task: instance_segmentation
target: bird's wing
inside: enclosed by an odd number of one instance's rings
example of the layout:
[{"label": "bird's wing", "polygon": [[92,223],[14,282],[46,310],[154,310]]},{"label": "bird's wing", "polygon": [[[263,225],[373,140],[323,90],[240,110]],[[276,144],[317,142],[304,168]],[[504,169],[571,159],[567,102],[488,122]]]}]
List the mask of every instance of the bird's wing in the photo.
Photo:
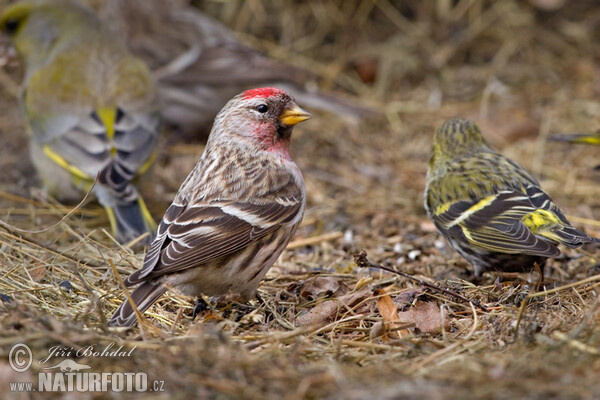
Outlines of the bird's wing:
[{"label": "bird's wing", "polygon": [[39,118],[33,117],[28,119],[33,136],[40,144],[44,152],[48,157],[80,179],[93,180],[98,172],[102,171],[100,181],[118,193],[121,187],[127,185],[139,172],[143,172],[152,161],[158,137],[158,114],[130,114],[119,108],[104,108],[83,115],[69,114],[58,114]]},{"label": "bird's wing", "polygon": [[[433,210],[433,219],[437,226],[449,236],[466,240],[472,246],[495,252],[513,254],[521,253],[549,257],[557,257],[560,253],[555,244],[559,241],[542,234],[554,226],[561,226],[562,222],[556,214],[549,210],[537,207],[532,201],[529,195],[523,191],[505,190],[496,194],[474,201],[460,201],[452,203],[447,203]],[[541,197],[533,199],[533,202],[543,202]]]},{"label": "bird's wing", "polygon": [[536,211],[523,218],[523,222],[533,230],[536,230],[530,227],[537,227],[537,234],[552,241],[557,242],[569,247],[574,248],[578,247],[585,243],[600,242],[600,240],[592,237],[581,231],[573,227],[558,207],[547,194],[538,185],[528,185],[525,189],[532,206],[537,208]]},{"label": "bird's wing", "polygon": [[130,276],[127,281],[129,286],[145,280],[199,266],[212,260],[235,253],[273,232],[282,226],[298,220],[305,207],[301,189],[296,187],[292,196],[278,197],[265,201],[252,202],[228,201],[197,202],[187,206],[183,204],[172,204],[167,211],[159,227],[157,236],[146,255],[143,268]]}]

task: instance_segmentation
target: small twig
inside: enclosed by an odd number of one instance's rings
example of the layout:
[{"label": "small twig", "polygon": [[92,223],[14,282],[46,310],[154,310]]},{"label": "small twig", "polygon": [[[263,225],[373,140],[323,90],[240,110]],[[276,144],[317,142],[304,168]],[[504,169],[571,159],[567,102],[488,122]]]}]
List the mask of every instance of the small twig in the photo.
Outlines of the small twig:
[{"label": "small twig", "polygon": [[568,335],[562,332],[555,331],[552,335],[555,338],[575,349],[584,352],[597,356],[600,355],[600,349],[589,345],[571,337],[571,335]]},{"label": "small twig", "polygon": [[530,299],[560,292],[561,291],[573,288],[591,282],[595,281],[600,280],[600,275],[596,275],[589,278],[559,287],[549,290],[541,291],[529,294],[524,298],[521,304],[515,328],[515,340],[518,336],[518,330],[525,311],[525,309]]},{"label": "small twig", "polygon": [[142,336],[145,336],[145,319],[140,311],[139,311],[135,302],[132,298],[122,278],[118,272],[115,265],[112,260],[108,260],[109,264],[114,276],[116,279],[126,298],[126,300],[131,306],[134,312],[139,325]]},{"label": "small twig", "polygon": [[84,204],[90,195],[92,191],[97,182],[99,173],[94,180],[91,186],[79,204],[66,214],[56,223],[48,227],[44,228],[40,230],[27,230],[16,227],[9,224],[1,220],[0,221],[0,225],[6,229],[15,232],[30,234],[37,234],[46,232],[56,227],[72,216],[76,212],[78,211],[80,207]]},{"label": "small twig", "polygon": [[432,289],[460,299],[468,303],[471,303],[483,311],[488,312],[490,311],[477,300],[470,299],[458,293],[435,285],[395,269],[374,263],[367,258],[367,254],[365,250],[363,250],[353,256],[357,265],[362,268],[376,268],[399,275]]},{"label": "small twig", "polygon": [[343,236],[343,232],[331,232],[313,237],[306,238],[295,240],[289,243],[287,247],[288,250],[306,246],[318,244],[318,243],[328,241],[335,240]]},{"label": "small twig", "polygon": [[515,331],[514,342],[518,338],[520,323],[522,319],[525,312],[525,309],[531,298],[528,294],[522,301],[520,306],[518,315],[515,327]]},{"label": "small twig", "polygon": [[92,267],[92,269],[100,269],[100,266],[90,261],[83,262],[70,255],[56,251],[47,246],[43,245],[35,240],[25,236],[22,234],[17,235],[16,233],[6,226],[0,225],[2,227],[8,232],[6,233],[0,233],[0,234],[10,238],[43,250],[58,257],[60,257],[72,262],[78,265],[86,265]]}]

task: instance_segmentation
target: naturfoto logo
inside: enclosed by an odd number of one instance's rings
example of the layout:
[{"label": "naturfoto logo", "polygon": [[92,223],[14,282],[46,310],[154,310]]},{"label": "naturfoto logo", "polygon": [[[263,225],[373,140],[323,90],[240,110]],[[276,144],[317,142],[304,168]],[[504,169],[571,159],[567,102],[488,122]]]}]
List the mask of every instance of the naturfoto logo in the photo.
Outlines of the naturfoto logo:
[{"label": "naturfoto logo", "polygon": [[[158,380],[148,382],[147,374],[143,372],[91,372],[92,366],[77,362],[73,358],[89,357],[127,357],[131,356],[136,346],[127,351],[123,350],[123,346],[117,347],[112,343],[105,346],[90,345],[78,349],[60,346],[51,347],[48,351],[48,356],[38,362],[42,365],[46,363],[53,364],[42,368],[38,375],[37,387],[33,382],[10,382],[10,392],[127,392],[144,392],[148,391],[159,392],[164,391],[164,381]],[[33,358],[31,350],[26,344],[18,343],[11,348],[9,355],[9,363],[15,372],[25,372],[31,367]]]}]

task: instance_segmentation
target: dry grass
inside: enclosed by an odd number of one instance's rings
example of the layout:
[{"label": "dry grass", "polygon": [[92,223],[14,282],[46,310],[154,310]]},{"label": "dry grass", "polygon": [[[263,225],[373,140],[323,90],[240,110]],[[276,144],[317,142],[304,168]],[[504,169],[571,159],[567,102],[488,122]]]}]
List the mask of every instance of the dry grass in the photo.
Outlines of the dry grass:
[{"label": "dry grass", "polygon": [[[568,215],[589,233],[600,237],[600,178],[594,170],[600,149],[546,142],[548,133],[596,130],[600,117],[600,77],[597,64],[600,11],[583,1],[552,12],[537,8],[563,2],[547,0],[487,2],[468,1],[364,1],[282,2],[271,0],[201,2],[199,6],[237,31],[241,39],[276,57],[320,73],[320,86],[350,93],[383,110],[385,117],[356,126],[324,114],[296,130],[293,151],[308,184],[308,211],[295,242],[270,271],[259,291],[266,304],[241,305],[218,301],[194,323],[190,318],[193,300],[171,292],[146,313],[146,329],[106,330],[106,320],[124,298],[110,265],[123,277],[140,267],[144,252],[118,245],[106,234],[107,219],[98,207],[90,204],[48,232],[26,233],[0,227],[0,292],[12,301],[0,303],[0,350],[4,357],[15,342],[26,342],[34,352],[33,373],[44,366],[37,363],[53,345],[77,348],[92,345],[103,347],[112,342],[135,349],[132,357],[119,359],[92,357],[79,359],[97,371],[143,371],[152,379],[163,379],[168,392],[180,398],[492,398],[600,398],[600,316],[598,250],[566,251],[563,258],[551,261],[546,270],[548,294],[532,295],[534,287],[525,276],[508,276],[496,284],[494,275],[486,275],[478,287],[466,281],[470,267],[445,244],[426,217],[421,203],[432,130],[446,118],[458,115],[475,119],[491,142],[532,171]],[[20,229],[38,230],[56,223],[70,209],[44,199],[38,192],[14,98],[15,70],[11,67],[0,73],[0,168],[0,219]],[[386,289],[392,296],[414,286],[393,274],[356,268],[352,255],[365,248],[373,261],[388,264],[482,302],[490,312],[474,311],[470,305],[429,291],[428,299],[441,305],[451,324],[442,332],[373,338],[374,325],[381,321],[375,289]],[[202,145],[166,148],[145,189],[153,214],[161,216],[178,186],[201,153]],[[317,275],[329,277],[357,296],[321,323],[299,326],[296,319],[338,295],[302,296],[307,280]],[[0,378],[0,390],[15,376],[7,374]]]}]

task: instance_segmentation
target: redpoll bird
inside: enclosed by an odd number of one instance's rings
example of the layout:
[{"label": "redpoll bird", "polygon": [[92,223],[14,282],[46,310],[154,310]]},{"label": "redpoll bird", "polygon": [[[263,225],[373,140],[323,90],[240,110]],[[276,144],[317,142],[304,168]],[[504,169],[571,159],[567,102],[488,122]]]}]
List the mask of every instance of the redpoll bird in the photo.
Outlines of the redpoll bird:
[{"label": "redpoll bird", "polygon": [[374,113],[371,109],[331,94],[316,90],[307,90],[305,84],[315,77],[312,73],[272,59],[256,50],[241,43],[227,27],[184,2],[157,0],[104,0],[98,4],[100,14],[125,40],[130,50],[149,64],[156,74],[162,117],[165,122],[188,132],[207,131],[216,114],[231,97],[246,89],[259,86],[276,86],[289,92],[304,105],[354,119]]},{"label": "redpoll bird", "polygon": [[[239,294],[243,301],[255,297],[258,284],[285,248],[301,221],[305,206],[305,188],[302,174],[290,157],[289,147],[293,126],[309,118],[310,114],[300,108],[286,92],[271,87],[245,91],[230,100],[217,116],[202,157],[180,188],[172,204],[167,210],[158,229],[157,236],[146,255],[142,269],[132,274],[126,281],[126,286],[139,285],[132,294],[132,298],[140,312],[147,310],[167,289],[166,284],[180,289],[189,296]],[[131,326],[137,321],[132,306],[126,300],[108,323],[113,326]]]},{"label": "redpoll bird", "polygon": [[549,257],[560,256],[559,243],[573,248],[598,240],[572,227],[558,207],[542,189],[537,181],[524,169],[509,159],[491,150],[485,141],[478,127],[471,121],[456,119],[443,124],[435,131],[432,155],[429,162],[428,179],[425,194],[425,207],[429,216],[439,230],[462,256],[473,265],[477,276],[488,270],[515,271],[525,271],[533,268],[536,261],[540,265]]}]

